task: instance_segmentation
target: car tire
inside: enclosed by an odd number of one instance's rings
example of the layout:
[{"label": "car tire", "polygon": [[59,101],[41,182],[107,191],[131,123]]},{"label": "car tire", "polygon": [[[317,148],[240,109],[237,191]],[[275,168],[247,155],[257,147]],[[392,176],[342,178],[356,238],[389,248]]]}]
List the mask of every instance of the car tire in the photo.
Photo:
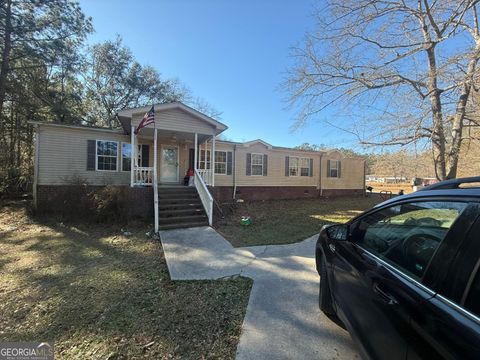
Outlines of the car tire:
[{"label": "car tire", "polygon": [[320,271],[319,299],[319,309],[327,315],[336,315],[333,307],[332,297],[328,281],[327,274],[327,270],[326,265],[324,257],[321,262]]}]

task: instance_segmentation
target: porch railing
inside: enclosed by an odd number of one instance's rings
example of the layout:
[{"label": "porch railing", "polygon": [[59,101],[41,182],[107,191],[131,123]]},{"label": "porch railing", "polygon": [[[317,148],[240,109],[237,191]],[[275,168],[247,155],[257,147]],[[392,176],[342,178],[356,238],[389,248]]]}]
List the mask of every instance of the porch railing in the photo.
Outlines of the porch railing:
[{"label": "porch railing", "polygon": [[153,167],[134,167],[134,185],[137,185],[152,186],[153,182]]},{"label": "porch railing", "polygon": [[197,169],[199,175],[207,186],[212,184],[212,171],[208,169]]},{"label": "porch railing", "polygon": [[208,189],[206,184],[203,179],[200,170],[196,169],[195,171],[194,182],[196,188],[208,218],[209,225],[212,226],[213,214],[213,198]]}]

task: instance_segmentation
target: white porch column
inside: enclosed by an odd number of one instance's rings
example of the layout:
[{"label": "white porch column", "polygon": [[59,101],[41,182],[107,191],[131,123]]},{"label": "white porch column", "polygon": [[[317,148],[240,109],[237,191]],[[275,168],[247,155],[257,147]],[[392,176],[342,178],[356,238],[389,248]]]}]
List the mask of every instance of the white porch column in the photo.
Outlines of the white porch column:
[{"label": "white porch column", "polygon": [[198,135],[199,134],[195,133],[194,138],[194,170],[198,169],[197,168],[197,164],[198,154],[197,155],[198,149]]},{"label": "white porch column", "polygon": [[135,128],[132,124],[131,129],[131,187],[135,186],[134,185],[134,163],[135,155],[134,151],[135,147],[135,136],[134,132]]},{"label": "white porch column", "polygon": [[211,186],[214,187],[215,171],[215,135],[213,135],[212,138],[211,157]]},{"label": "white porch column", "polygon": [[204,146],[204,167],[203,178],[204,182],[208,185],[209,180],[208,179],[207,163],[208,161],[207,145],[207,141],[205,139]]},{"label": "white porch column", "polygon": [[154,132],[154,158],[153,177],[154,199],[154,209],[155,233],[157,233],[159,229],[158,230],[159,225],[158,222],[159,218],[158,209],[158,191],[157,170],[157,129],[155,123],[154,124],[155,127]]},{"label": "white porch column", "polygon": [[204,146],[204,170],[207,170],[207,141],[205,141]]}]

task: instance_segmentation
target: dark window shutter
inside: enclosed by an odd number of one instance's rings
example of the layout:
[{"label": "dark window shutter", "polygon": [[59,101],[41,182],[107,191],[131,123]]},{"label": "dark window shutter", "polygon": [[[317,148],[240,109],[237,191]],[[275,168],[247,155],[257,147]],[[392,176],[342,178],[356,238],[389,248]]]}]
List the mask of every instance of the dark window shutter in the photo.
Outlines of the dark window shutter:
[{"label": "dark window shutter", "polygon": [[251,176],[251,153],[247,153],[246,156],[246,174],[247,176]]},{"label": "dark window shutter", "polygon": [[310,177],[313,177],[313,160],[314,159],[310,158]]},{"label": "dark window shutter", "polygon": [[227,152],[227,175],[232,175],[232,161],[233,155],[232,157],[232,152]]},{"label": "dark window shutter", "polygon": [[141,146],[142,156],[142,162],[141,166],[144,167],[148,167],[149,165],[149,145],[143,145]]},{"label": "dark window shutter", "polygon": [[96,153],[95,155],[96,147],[96,140],[87,140],[87,171],[95,171],[95,161]]},{"label": "dark window shutter", "polygon": [[330,160],[327,160],[327,177],[330,177]]},{"label": "dark window shutter", "polygon": [[285,176],[287,176],[288,178],[289,174],[289,156],[286,156],[285,159]]},{"label": "dark window shutter", "polygon": [[267,174],[268,164],[268,155],[264,154],[263,157],[263,176],[267,176],[268,172]]},{"label": "dark window shutter", "polygon": [[337,164],[338,168],[337,175],[338,173],[337,177],[340,178],[341,176],[341,161],[338,161]]}]

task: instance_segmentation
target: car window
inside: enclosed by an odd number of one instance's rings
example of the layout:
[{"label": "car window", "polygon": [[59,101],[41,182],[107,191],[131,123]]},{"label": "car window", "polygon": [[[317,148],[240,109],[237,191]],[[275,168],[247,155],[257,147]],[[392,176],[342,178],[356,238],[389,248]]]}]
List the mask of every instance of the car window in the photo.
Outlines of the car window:
[{"label": "car window", "polygon": [[386,208],[361,218],[353,227],[353,241],[392,265],[418,280],[422,278],[428,265],[436,250],[452,225],[467,204],[460,202],[414,202],[397,205]]}]

